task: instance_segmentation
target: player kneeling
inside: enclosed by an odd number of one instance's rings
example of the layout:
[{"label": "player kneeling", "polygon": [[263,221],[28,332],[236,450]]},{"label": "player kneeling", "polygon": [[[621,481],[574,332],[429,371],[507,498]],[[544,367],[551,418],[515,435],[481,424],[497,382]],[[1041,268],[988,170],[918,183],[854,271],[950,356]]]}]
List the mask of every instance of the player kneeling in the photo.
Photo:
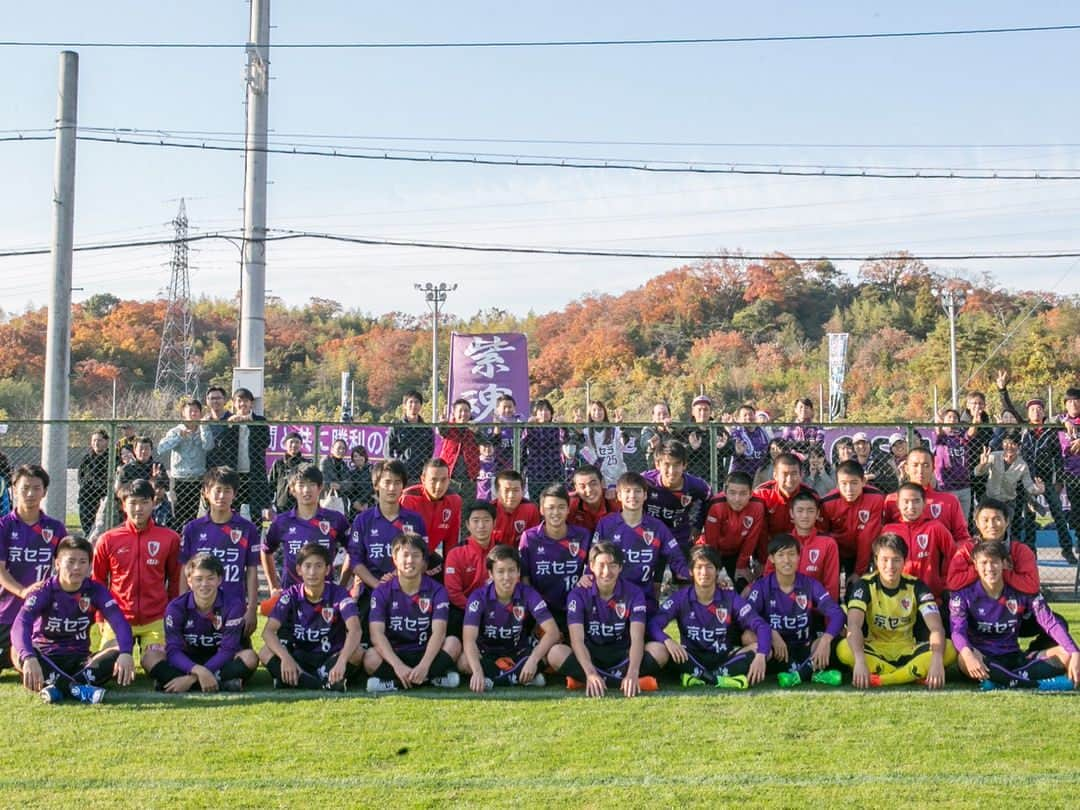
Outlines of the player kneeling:
[{"label": "player kneeling", "polygon": [[428,564],[428,547],[423,538],[414,534],[400,534],[391,542],[391,554],[396,574],[376,587],[371,596],[369,622],[371,646],[364,655],[364,667],[369,676],[367,690],[374,693],[396,691],[399,686],[408,689],[428,682],[437,687],[456,688],[461,679],[454,666],[461,653],[460,640],[446,635],[449,601],[446,589],[438,582],[425,574]]},{"label": "player kneeling", "polygon": [[[661,643],[681,675],[681,682],[684,687],[712,685],[721,688],[745,689],[751,684],[747,676],[753,662],[759,661],[761,670],[757,682],[764,676],[765,659],[770,653],[770,628],[755,612],[746,609],[745,603],[733,589],[718,587],[718,576],[723,564],[721,555],[710,546],[694,546],[690,553],[690,572],[692,584],[676,593],[664,602],[649,623],[650,638]],[[757,636],[756,649],[741,646],[740,636],[744,628]],[[674,641],[665,631],[671,620],[677,623],[681,643]]]},{"label": "player kneeling", "polygon": [[[884,533],[875,540],[871,548],[875,572],[853,581],[849,590],[847,624],[848,636],[837,645],[836,656],[853,670],[852,683],[857,688],[924,682],[930,689],[944,686],[944,668],[956,660],[956,651],[946,639],[938,606],[930,589],[916,577],[902,573],[908,554],[906,542],[898,534]],[[921,638],[923,628],[929,631],[929,642],[917,640],[917,629]]]},{"label": "player kneeling", "polygon": [[257,670],[258,658],[245,639],[246,601],[242,598],[227,598],[223,586],[225,571],[222,562],[210,552],[199,552],[185,564],[184,572],[188,591],[170,602],[165,617],[166,660],[156,665],[151,673],[157,682],[157,689],[170,693],[188,692],[197,685],[202,692],[229,691],[242,691],[244,682]]},{"label": "player kneeling", "polygon": [[[808,681],[837,687],[841,682],[841,672],[829,668],[832,641],[842,633],[845,623],[843,611],[819,581],[798,571],[801,555],[800,543],[791,534],[778,534],[768,544],[769,560],[774,570],[754,583],[747,595],[745,611],[753,612],[770,628],[772,653],[767,667],[756,659],[749,672],[751,683],[763,679],[766,670],[775,672],[780,686],[786,689]],[[815,628],[825,630],[815,637]]]},{"label": "player kneeling", "polygon": [[626,697],[633,697],[641,691],[656,691],[656,676],[668,657],[663,645],[655,642],[645,643],[646,604],[644,595],[639,588],[620,579],[623,554],[612,542],[602,541],[590,548],[589,561],[593,581],[589,586],[573,588],[567,598],[567,618],[570,646],[557,644],[548,655],[548,663],[567,678],[567,687],[571,689],[585,687],[587,696],[601,697],[609,686],[620,688]]},{"label": "player kneeling", "polygon": [[[545,685],[545,678],[538,670],[544,658],[559,639],[558,628],[542,597],[536,590],[521,582],[521,564],[519,552],[513,546],[497,545],[488,552],[486,560],[490,581],[470,594],[464,618],[462,643],[464,651],[458,665],[463,673],[471,676],[469,686],[475,693],[490,690],[497,684],[518,684],[541,687]],[[532,632],[536,624],[542,629],[542,635],[538,642]]]},{"label": "player kneeling", "polygon": [[[999,688],[1037,688],[1043,691],[1071,691],[1080,681],[1080,652],[1067,630],[1055,617],[1042,595],[1024,593],[1004,582],[1004,569],[1010,553],[1003,542],[982,541],[975,545],[971,555],[979,580],[955,592],[950,599],[950,617],[953,642],[959,654],[959,668],[970,677],[981,682],[984,690]],[[1048,649],[1023,653],[1019,644],[1020,624],[1029,615],[1033,615],[1039,627],[1058,645]]]},{"label": "player kneeling", "polygon": [[346,691],[348,679],[360,664],[362,632],[356,602],[343,587],[327,580],[333,561],[330,550],[316,542],[303,544],[296,556],[296,569],[302,581],[285,589],[272,610],[263,631],[263,646],[258,656],[273,677],[275,687],[318,689]]},{"label": "player kneeling", "polygon": [[[103,685],[114,676],[121,687],[128,685],[134,680],[133,642],[131,629],[113,597],[104,586],[89,578],[93,548],[84,538],[68,536],[59,542],[55,554],[56,574],[37,585],[26,597],[12,627],[12,661],[22,676],[24,687],[39,694],[46,703],[56,703],[68,695],[84,703],[100,703],[106,693]],[[117,641],[116,645],[91,657],[89,634],[95,611],[100,611],[112,629]]]}]

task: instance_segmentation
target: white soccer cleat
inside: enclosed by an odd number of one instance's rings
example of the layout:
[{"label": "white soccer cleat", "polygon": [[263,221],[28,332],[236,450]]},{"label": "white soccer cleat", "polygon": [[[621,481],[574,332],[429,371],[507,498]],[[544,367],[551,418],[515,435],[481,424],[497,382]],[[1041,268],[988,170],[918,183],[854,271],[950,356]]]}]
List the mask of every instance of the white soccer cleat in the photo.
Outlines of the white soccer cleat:
[{"label": "white soccer cleat", "polygon": [[528,682],[525,686],[530,687],[542,687],[546,686],[546,680],[543,674],[538,672],[534,676],[532,680]]},{"label": "white soccer cleat", "polygon": [[458,672],[454,670],[449,670],[447,674],[441,677],[431,679],[431,683],[434,687],[451,689],[459,687],[460,681],[460,676]]},{"label": "white soccer cleat", "polygon": [[383,680],[377,677],[373,676],[368,679],[366,687],[367,692],[374,694],[382,693],[397,692],[397,687],[393,679],[387,680]]}]

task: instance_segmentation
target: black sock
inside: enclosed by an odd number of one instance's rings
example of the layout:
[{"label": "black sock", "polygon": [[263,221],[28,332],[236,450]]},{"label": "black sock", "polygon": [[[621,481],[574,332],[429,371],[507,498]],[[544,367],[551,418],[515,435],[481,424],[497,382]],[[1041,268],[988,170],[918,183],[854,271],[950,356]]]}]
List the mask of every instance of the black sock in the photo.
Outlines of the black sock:
[{"label": "black sock", "polygon": [[440,650],[430,667],[428,677],[429,680],[444,676],[448,671],[454,667],[454,661],[445,651]]},{"label": "black sock", "polygon": [[239,679],[245,681],[250,678],[254,671],[250,668],[241,660],[237,658],[234,658],[224,664],[220,671],[220,681]]},{"label": "black sock", "polygon": [[557,671],[564,676],[573,678],[579,681],[586,681],[586,676],[583,669],[575,656],[572,652],[557,670]]},{"label": "black sock", "polygon": [[169,664],[167,660],[163,660],[150,669],[148,674],[154,679],[158,687],[162,687],[170,681],[185,674],[183,672]]},{"label": "black sock", "polygon": [[639,670],[639,676],[655,676],[659,674],[661,668],[655,659],[647,652],[643,652],[641,663]]}]

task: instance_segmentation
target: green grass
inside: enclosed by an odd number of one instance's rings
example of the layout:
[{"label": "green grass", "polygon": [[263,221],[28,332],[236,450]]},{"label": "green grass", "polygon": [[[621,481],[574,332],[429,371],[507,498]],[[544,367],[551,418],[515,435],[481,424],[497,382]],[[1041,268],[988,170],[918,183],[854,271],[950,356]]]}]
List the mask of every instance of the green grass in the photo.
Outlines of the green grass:
[{"label": "green grass", "polygon": [[[264,672],[247,694],[174,698],[152,693],[143,679],[129,690],[112,690],[105,705],[48,707],[23,691],[8,670],[0,681],[7,749],[0,761],[0,796],[4,807],[298,807],[427,806],[714,807],[744,803],[785,807],[842,804],[857,806],[1074,806],[1080,785],[1080,705],[1077,696],[979,692],[960,682],[937,694],[916,687],[866,693],[812,686],[788,692],[768,687],[741,693],[669,689],[639,698],[590,700],[553,685],[541,690],[502,690],[486,696],[425,690],[412,695],[323,697],[271,691]],[[1080,605],[1059,605],[1073,626],[1080,626]]]}]

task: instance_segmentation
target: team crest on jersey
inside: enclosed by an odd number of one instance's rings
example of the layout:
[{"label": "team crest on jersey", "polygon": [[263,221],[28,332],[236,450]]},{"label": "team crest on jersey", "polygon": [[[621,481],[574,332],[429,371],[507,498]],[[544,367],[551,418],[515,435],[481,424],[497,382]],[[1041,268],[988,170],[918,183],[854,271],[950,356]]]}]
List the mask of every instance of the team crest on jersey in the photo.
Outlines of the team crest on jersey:
[{"label": "team crest on jersey", "polygon": [[525,520],[515,520],[513,525],[515,532],[519,534],[525,530]]},{"label": "team crest on jersey", "polygon": [[860,524],[865,524],[869,521],[870,517],[870,510],[862,509],[857,511],[857,517]]},{"label": "team crest on jersey", "polygon": [[930,512],[933,518],[938,519],[941,515],[942,509],[942,505],[939,503],[931,503],[930,506]]},{"label": "team crest on jersey", "polygon": [[749,529],[752,528],[754,522],[754,518],[748,515],[742,517],[742,524],[745,529]]},{"label": "team crest on jersey", "polygon": [[452,515],[452,510],[448,508],[444,508],[442,512],[442,522],[447,524],[450,520]]},{"label": "team crest on jersey", "polygon": [[41,533],[42,537],[46,543],[51,543],[53,539],[54,535],[53,529],[49,528],[43,528]]},{"label": "team crest on jersey", "polygon": [[905,612],[910,610],[912,606],[912,601],[909,597],[904,597],[900,599],[900,606]]},{"label": "team crest on jersey", "polygon": [[231,542],[234,544],[238,543],[242,536],[242,530],[236,528],[230,529],[229,535]]},{"label": "team crest on jersey", "polygon": [[1005,603],[1006,608],[1011,614],[1016,615],[1019,607],[1018,603],[1016,599],[1008,599]]},{"label": "team crest on jersey", "polygon": [[212,624],[215,630],[221,630],[223,623],[221,615],[217,613],[215,613],[212,619]]},{"label": "team crest on jersey", "polygon": [[148,552],[151,557],[156,557],[160,549],[160,543],[157,541],[149,541],[147,545]]},{"label": "team crest on jersey", "polygon": [[516,620],[520,622],[524,619],[525,614],[525,610],[523,606],[515,604],[512,608],[512,614]]},{"label": "team crest on jersey", "polygon": [[417,602],[419,609],[422,613],[429,613],[431,606],[431,599],[427,597],[420,597]]},{"label": "team crest on jersey", "polygon": [[808,600],[806,594],[800,593],[795,596],[795,602],[800,610],[807,610]]},{"label": "team crest on jersey", "polygon": [[78,603],[79,609],[84,613],[88,612],[91,606],[91,597],[88,595],[83,595],[79,597]]},{"label": "team crest on jersey", "polygon": [[688,494],[681,494],[680,499],[681,504],[685,508],[690,506],[693,500],[692,496]]},{"label": "team crest on jersey", "polygon": [[728,617],[728,609],[723,606],[717,606],[716,611],[716,615],[718,620],[722,623],[727,623]]},{"label": "team crest on jersey", "polygon": [[651,530],[645,530],[642,532],[642,536],[646,543],[651,545],[655,537],[655,532]]},{"label": "team crest on jersey", "polygon": [[331,606],[326,606],[320,609],[321,615],[323,619],[326,623],[331,623],[333,619],[334,613],[334,608]]},{"label": "team crest on jersey", "polygon": [[614,604],[614,611],[616,615],[620,620],[625,618],[627,613],[627,609],[625,601],[619,601]]},{"label": "team crest on jersey", "polygon": [[920,534],[916,536],[916,542],[920,549],[926,550],[928,546],[928,534]]},{"label": "team crest on jersey", "polygon": [[816,564],[820,556],[820,549],[810,549],[808,553],[808,559],[811,564]]},{"label": "team crest on jersey", "polygon": [[326,520],[320,520],[318,525],[320,532],[324,535],[328,535],[331,527],[330,521]]},{"label": "team crest on jersey", "polygon": [[580,543],[577,541],[570,541],[567,545],[568,550],[572,556],[577,556],[579,552],[580,548]]}]

